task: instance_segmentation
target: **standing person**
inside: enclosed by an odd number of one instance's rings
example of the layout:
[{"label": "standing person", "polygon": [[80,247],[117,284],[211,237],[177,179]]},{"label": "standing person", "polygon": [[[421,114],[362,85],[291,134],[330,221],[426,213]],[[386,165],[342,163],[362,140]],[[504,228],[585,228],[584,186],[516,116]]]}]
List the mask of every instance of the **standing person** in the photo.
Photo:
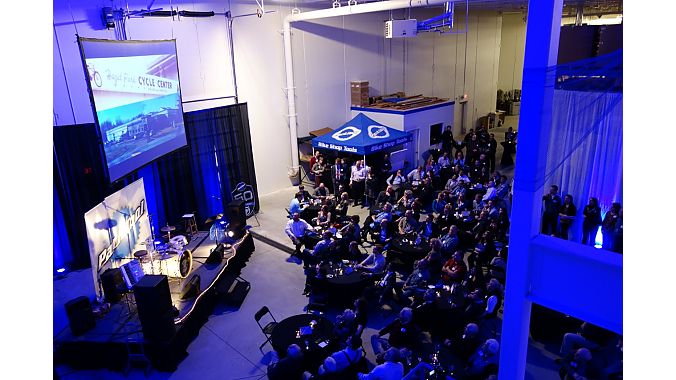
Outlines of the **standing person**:
[{"label": "standing person", "polygon": [[565,240],[569,240],[569,231],[570,227],[574,221],[577,210],[575,205],[574,205],[572,196],[568,193],[564,198],[563,204],[560,209],[559,214],[559,224],[560,230],[559,237]]},{"label": "standing person", "polygon": [[292,219],[288,221],[285,230],[285,234],[290,238],[292,242],[295,246],[295,250],[294,255],[300,255],[301,248],[305,243],[305,235],[306,231],[314,231],[312,227],[303,219],[300,218],[300,214],[296,212],[291,215],[293,215]]},{"label": "standing person", "polygon": [[318,160],[321,154],[319,150],[315,150],[312,157],[310,159],[309,165],[310,171],[313,175],[314,178],[313,168],[315,164]]},{"label": "standing person", "polygon": [[497,146],[497,142],[493,133],[490,133],[490,137],[488,141],[486,154],[488,159],[489,167],[489,171],[492,172],[496,170],[496,158]]},{"label": "standing person", "polygon": [[380,188],[384,188],[386,183],[387,178],[389,177],[392,171],[392,166],[389,154],[385,152],[382,163],[377,174],[378,183]]},{"label": "standing person", "polygon": [[448,125],[442,133],[441,138],[442,148],[442,152],[449,153],[447,154],[452,155],[452,151],[454,144],[452,129],[450,125]]},{"label": "standing person", "polygon": [[357,160],[354,165],[351,169],[350,184],[350,188],[352,193],[352,197],[355,206],[359,204],[363,205],[364,189],[364,183],[366,176],[362,160]]},{"label": "standing person", "polygon": [[599,227],[602,221],[601,216],[601,211],[596,197],[590,197],[588,204],[584,207],[583,214],[583,231],[582,244],[594,246],[595,242],[595,237]]},{"label": "standing person", "polygon": [[373,172],[370,168],[367,168],[367,175],[365,181],[365,202],[366,202],[364,206],[369,208],[375,205],[375,200],[378,190],[378,180],[374,177]]},{"label": "standing person", "polygon": [[331,167],[331,175],[333,186],[333,192],[335,197],[338,198],[340,195],[339,189],[340,185],[344,185],[344,180],[345,172],[340,158],[336,158],[334,163]]},{"label": "standing person", "polygon": [[617,223],[620,217],[621,204],[617,202],[613,202],[610,210],[606,214],[603,219],[602,225],[603,243],[603,248],[610,251],[613,251],[613,244],[615,240],[615,230],[617,226]]},{"label": "standing person", "polygon": [[323,175],[326,168],[324,162],[324,157],[320,155],[311,169],[314,175],[315,188],[318,188],[320,183],[323,181]]},{"label": "standing person", "polygon": [[549,193],[543,196],[544,207],[544,211],[542,219],[542,234],[549,235],[555,235],[557,231],[557,222],[562,202],[560,197],[558,194],[558,185],[551,185]]}]

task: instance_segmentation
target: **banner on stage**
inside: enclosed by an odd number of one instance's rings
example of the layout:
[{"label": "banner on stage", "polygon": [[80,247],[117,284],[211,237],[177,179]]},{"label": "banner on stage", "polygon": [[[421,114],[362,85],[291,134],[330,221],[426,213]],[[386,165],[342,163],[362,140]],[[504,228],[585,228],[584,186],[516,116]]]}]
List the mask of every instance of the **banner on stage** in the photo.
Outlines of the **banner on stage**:
[{"label": "banner on stage", "polygon": [[98,299],[103,299],[102,287],[100,285],[100,275],[109,268],[116,268],[134,259],[134,252],[147,249],[145,243],[151,236],[143,178],[141,178],[110,196],[85,214],[85,219],[95,290]]}]

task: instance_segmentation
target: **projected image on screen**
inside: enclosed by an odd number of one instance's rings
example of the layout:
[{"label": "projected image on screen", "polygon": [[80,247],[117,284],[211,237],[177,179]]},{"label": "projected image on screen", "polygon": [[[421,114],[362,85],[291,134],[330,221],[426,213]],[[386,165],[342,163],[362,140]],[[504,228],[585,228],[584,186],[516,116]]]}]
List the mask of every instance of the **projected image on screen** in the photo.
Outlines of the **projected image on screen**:
[{"label": "projected image on screen", "polygon": [[186,144],[180,93],[175,41],[112,41],[81,38],[80,41],[87,71],[87,75],[92,91],[94,103],[107,163],[110,180],[114,181],[149,162]]}]

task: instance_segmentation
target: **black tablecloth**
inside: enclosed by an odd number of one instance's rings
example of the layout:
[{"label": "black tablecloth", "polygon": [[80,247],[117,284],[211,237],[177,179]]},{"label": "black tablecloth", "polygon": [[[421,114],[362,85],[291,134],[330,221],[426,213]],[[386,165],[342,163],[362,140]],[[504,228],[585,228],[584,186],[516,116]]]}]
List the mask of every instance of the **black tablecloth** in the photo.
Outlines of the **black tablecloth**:
[{"label": "black tablecloth", "polygon": [[[325,341],[327,344],[333,333],[333,323],[323,316],[311,314],[299,314],[287,318],[279,322],[274,329],[271,335],[271,342],[273,347],[281,357],[285,356],[288,346],[292,344],[296,344],[300,346],[306,356],[320,353],[326,347],[321,347],[320,344],[323,346]],[[309,326],[312,320],[318,321],[316,327],[312,330],[312,334],[298,337],[299,331],[302,327]]]},{"label": "black tablecloth", "polygon": [[329,303],[339,306],[350,305],[355,299],[359,297],[364,289],[370,282],[374,281],[372,277],[352,268],[352,266],[343,266],[339,263],[325,263],[321,265],[319,275],[315,274],[310,278],[310,282],[314,290],[327,293]]}]

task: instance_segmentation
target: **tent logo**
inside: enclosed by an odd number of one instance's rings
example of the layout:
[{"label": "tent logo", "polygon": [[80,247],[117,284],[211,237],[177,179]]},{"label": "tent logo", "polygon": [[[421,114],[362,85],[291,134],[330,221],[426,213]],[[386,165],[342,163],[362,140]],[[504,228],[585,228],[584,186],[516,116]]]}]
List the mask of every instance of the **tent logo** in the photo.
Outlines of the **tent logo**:
[{"label": "tent logo", "polygon": [[387,138],[390,136],[389,132],[385,126],[377,125],[372,125],[368,127],[368,136],[374,139],[380,139]]},{"label": "tent logo", "polygon": [[352,126],[348,126],[336,132],[332,135],[333,138],[339,141],[346,141],[351,139],[355,137],[361,133],[361,130],[357,128]]}]

